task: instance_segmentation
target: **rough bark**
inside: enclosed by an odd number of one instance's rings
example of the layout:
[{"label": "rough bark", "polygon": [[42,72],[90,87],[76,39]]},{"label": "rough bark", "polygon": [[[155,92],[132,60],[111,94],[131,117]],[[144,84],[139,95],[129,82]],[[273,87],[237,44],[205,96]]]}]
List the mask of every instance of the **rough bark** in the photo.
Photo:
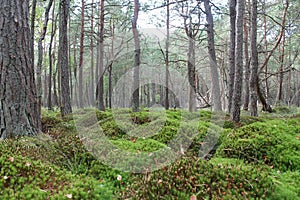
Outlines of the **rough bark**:
[{"label": "rough bark", "polygon": [[241,102],[242,92],[243,72],[243,26],[244,6],[244,0],[237,0],[237,7],[236,26],[236,30],[235,51],[235,70],[234,85],[234,89],[232,101],[231,118],[234,122],[239,122],[240,120],[240,114]]},{"label": "rough bark", "polygon": [[132,21],[132,28],[134,39],[135,46],[134,55],[134,65],[133,84],[133,89],[132,102],[132,106],[133,112],[135,112],[139,111],[139,81],[140,61],[140,47],[139,32],[137,27],[137,23],[139,11],[139,0],[134,0],[134,15]]},{"label": "rough bark", "polygon": [[236,20],[236,0],[230,0],[230,47],[229,62],[230,66],[229,71],[229,83],[228,88],[229,86],[228,97],[228,110],[229,114],[231,112],[232,104],[232,100],[234,88],[235,67],[235,38],[236,30],[235,32]]},{"label": "rough bark", "polygon": [[214,29],[214,25],[213,16],[211,11],[211,7],[209,3],[209,0],[204,0],[204,4],[205,8],[207,25],[208,45],[208,50],[210,58],[210,71],[212,83],[212,109],[215,111],[222,111],[222,108],[220,92],[219,74],[218,69],[216,56],[215,49]]},{"label": "rough bark", "polygon": [[28,135],[32,136],[40,132],[40,116],[38,107],[37,94],[35,82],[32,48],[32,34],[29,23],[29,0],[2,0],[0,8],[0,86],[0,139]]},{"label": "rough bark", "polygon": [[189,39],[188,37],[189,42],[188,51],[188,62],[187,66],[188,70],[188,77],[190,86],[189,97],[189,111],[192,112],[196,111],[196,95],[195,90],[196,92],[195,77],[195,39],[194,39],[192,34],[191,33]]},{"label": "rough bark", "polygon": [[104,0],[101,0],[100,9],[100,14],[99,33],[99,40],[97,49],[97,53],[98,57],[97,58],[98,60],[97,65],[98,63],[97,69],[99,70],[99,74],[97,74],[98,78],[97,86],[96,90],[97,106],[99,110],[103,111],[105,110],[104,99],[104,80],[103,82],[104,74]]},{"label": "rough bark", "polygon": [[[32,0],[31,9],[31,20],[30,24],[31,28],[31,45],[32,51],[34,48],[34,39],[35,27],[36,11],[37,4],[37,0]],[[33,58],[32,62],[34,63],[34,52],[33,50],[32,53],[32,60]]]},{"label": "rough bark", "polygon": [[250,85],[250,115],[253,116],[258,116],[257,105],[258,95],[257,97],[258,77],[258,59],[257,40],[257,0],[252,0],[251,11],[252,9],[251,16],[251,44],[250,42],[251,50],[251,66]]},{"label": "rough bark", "polygon": [[245,87],[244,85],[245,90],[244,99],[243,110],[248,111],[249,107],[250,95],[250,68],[249,49],[249,45],[248,43],[249,39],[249,35],[248,22],[247,24],[248,18],[250,21],[250,17],[251,9],[250,0],[248,0],[247,8],[248,12],[248,15],[244,17],[244,55],[245,59],[244,68],[244,73],[245,71],[244,77]]},{"label": "rough bark", "polygon": [[59,45],[58,62],[58,66],[60,69],[61,94],[60,92],[61,99],[61,103],[60,107],[61,111],[61,115],[64,116],[72,113],[71,100],[70,95],[69,74],[69,68],[68,63],[69,65],[68,56],[68,33],[67,35],[68,29],[67,31],[68,23],[68,16],[69,10],[70,0],[61,0],[60,3],[60,11],[59,32]]}]

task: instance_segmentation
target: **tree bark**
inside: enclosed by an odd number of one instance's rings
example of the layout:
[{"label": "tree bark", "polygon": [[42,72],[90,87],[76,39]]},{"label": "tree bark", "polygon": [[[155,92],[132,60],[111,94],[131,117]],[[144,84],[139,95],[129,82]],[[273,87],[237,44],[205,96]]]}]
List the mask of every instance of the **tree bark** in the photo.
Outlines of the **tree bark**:
[{"label": "tree bark", "polygon": [[247,21],[250,20],[251,15],[250,17],[251,9],[250,0],[248,0],[247,8],[248,14],[248,19],[247,16],[244,17],[244,57],[245,57],[244,70],[245,72],[244,77],[245,87],[244,85],[245,90],[244,99],[243,110],[248,111],[249,107],[250,95],[250,66],[249,51],[249,47],[248,43],[249,39],[249,32],[248,25]]},{"label": "tree bark", "polygon": [[257,0],[252,0],[251,11],[251,44],[250,42],[251,50],[251,66],[250,85],[250,115],[253,116],[258,116],[257,102],[258,98],[257,94],[258,80],[258,59],[257,40]]},{"label": "tree bark", "polygon": [[95,78],[94,61],[94,16],[94,0],[92,0],[91,23],[91,37],[90,41],[91,59],[91,93],[90,91],[91,98],[91,102],[92,106],[95,106],[95,92],[94,94],[95,88]]},{"label": "tree bark", "polygon": [[165,89],[165,109],[168,110],[169,108],[169,49],[170,31],[170,11],[169,0],[166,0],[167,6],[167,14],[166,27],[167,31],[166,42],[166,52],[165,63],[166,67],[165,84],[166,84]]},{"label": "tree bark", "polygon": [[208,48],[210,59],[210,70],[212,82],[212,107],[214,111],[222,111],[222,106],[221,102],[219,76],[217,62],[215,50],[214,28],[213,16],[211,11],[211,7],[209,3],[209,0],[204,0],[204,4],[205,8],[207,25],[208,43]]},{"label": "tree bark", "polygon": [[0,138],[2,139],[14,137],[16,136],[35,135],[40,132],[40,115],[38,106],[36,85],[35,84],[35,79],[32,48],[32,34],[29,23],[29,0],[2,0],[0,8],[0,81]]},{"label": "tree bark", "polygon": [[234,88],[233,97],[232,101],[231,118],[234,122],[239,122],[240,120],[240,114],[241,102],[242,92],[243,72],[243,26],[244,6],[244,0],[237,0],[237,7],[236,26],[236,30],[235,51],[235,67]]},{"label": "tree bark", "polygon": [[104,10],[104,0],[101,0],[100,9],[100,15],[99,40],[97,50],[98,51],[97,55],[99,55],[97,59],[98,59],[98,65],[97,67],[99,71],[99,74],[97,74],[98,78],[97,86],[96,91],[97,102],[97,106],[99,110],[103,111],[105,110],[104,99],[104,55]]},{"label": "tree bark", "polygon": [[83,97],[84,99],[83,90],[83,63],[84,45],[84,26],[85,20],[84,22],[85,12],[85,0],[82,0],[81,3],[81,25],[80,42],[80,50],[79,67],[79,76],[78,85],[79,103],[79,107],[82,108],[84,107],[84,102]]},{"label": "tree bark", "polygon": [[68,16],[69,10],[70,0],[61,0],[60,3],[60,8],[59,39],[59,47],[58,62],[58,66],[60,69],[61,94],[60,92],[61,99],[61,105],[60,107],[61,111],[61,115],[64,116],[72,113],[71,100],[70,95],[69,74],[69,68],[68,63],[69,65],[68,56],[68,37],[67,33],[68,25]]},{"label": "tree bark", "polygon": [[236,30],[235,32],[236,26],[236,0],[230,0],[230,50],[229,61],[230,65],[229,72],[229,80],[228,103],[228,112],[231,113],[232,103],[232,99],[234,90],[234,86],[235,68],[235,40]]},{"label": "tree bark", "polygon": [[139,0],[134,0],[134,15],[132,21],[132,28],[134,39],[135,46],[134,55],[134,65],[133,84],[133,91],[132,106],[133,112],[138,112],[139,110],[139,83],[140,79],[139,75],[140,71],[140,47],[139,32],[137,28],[137,23],[139,11]]}]

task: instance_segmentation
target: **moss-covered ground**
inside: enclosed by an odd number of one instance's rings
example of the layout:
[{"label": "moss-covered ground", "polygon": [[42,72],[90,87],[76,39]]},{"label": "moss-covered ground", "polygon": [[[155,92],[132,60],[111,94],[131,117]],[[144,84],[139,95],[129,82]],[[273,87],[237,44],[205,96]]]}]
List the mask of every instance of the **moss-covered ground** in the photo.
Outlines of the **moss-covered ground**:
[{"label": "moss-covered ground", "polygon": [[[218,114],[205,110],[194,113],[178,110],[172,110],[165,112],[144,110],[138,113],[132,113],[128,110],[110,111],[102,112],[91,109],[77,111],[75,115],[62,119],[59,112],[43,110],[42,125],[43,133],[35,137],[22,137],[0,141],[0,199],[120,199],[245,199],[280,199],[295,200],[300,199],[300,120],[299,109],[278,108],[276,113],[270,114],[261,113],[258,118],[248,116],[244,112],[239,124],[232,123],[227,115],[217,118]],[[124,152],[142,154],[155,152],[168,147],[179,134],[183,135],[177,142],[189,141],[189,148],[184,150],[181,156],[173,162],[157,170],[141,174],[126,172],[105,165],[87,149],[82,134],[78,134],[78,126],[75,122],[87,117],[90,112],[95,114],[97,125],[101,127],[102,133],[108,138],[108,142]],[[218,133],[214,146],[205,156],[199,157],[202,145],[206,143],[207,133]]]}]

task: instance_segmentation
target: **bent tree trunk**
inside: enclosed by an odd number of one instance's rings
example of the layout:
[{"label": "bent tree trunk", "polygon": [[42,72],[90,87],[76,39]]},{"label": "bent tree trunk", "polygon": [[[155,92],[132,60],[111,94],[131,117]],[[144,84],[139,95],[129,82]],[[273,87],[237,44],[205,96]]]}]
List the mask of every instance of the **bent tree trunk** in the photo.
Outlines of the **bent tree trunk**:
[{"label": "bent tree trunk", "polygon": [[38,106],[36,86],[35,83],[33,61],[31,43],[31,32],[29,22],[29,4],[28,0],[3,0],[0,9],[0,91],[0,138],[3,139],[17,136],[34,135],[38,133],[40,129],[40,118]]}]

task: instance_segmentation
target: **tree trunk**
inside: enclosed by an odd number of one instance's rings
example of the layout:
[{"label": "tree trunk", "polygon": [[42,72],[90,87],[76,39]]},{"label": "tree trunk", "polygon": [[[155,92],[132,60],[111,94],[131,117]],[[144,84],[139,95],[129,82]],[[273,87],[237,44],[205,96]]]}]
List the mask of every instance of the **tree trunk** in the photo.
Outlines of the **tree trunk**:
[{"label": "tree trunk", "polygon": [[245,90],[244,99],[243,110],[248,111],[250,98],[250,80],[249,82],[250,76],[250,69],[249,50],[249,44],[248,46],[249,37],[248,22],[247,24],[248,19],[250,18],[251,9],[250,0],[248,0],[247,8],[248,12],[248,16],[249,18],[246,17],[244,19],[244,46],[245,44],[244,51],[244,55],[245,59],[244,68],[245,73],[244,77],[245,87],[244,85]]},{"label": "tree trunk", "polygon": [[104,101],[104,10],[104,0],[101,0],[100,11],[100,18],[99,37],[99,41],[97,49],[99,57],[97,58],[98,60],[98,65],[97,67],[99,71],[99,76],[97,73],[98,79],[96,91],[97,105],[97,106],[99,110],[103,111],[105,110]]},{"label": "tree trunk", "polygon": [[[49,18],[49,13],[52,6],[53,0],[50,0],[47,7],[45,11],[45,17],[43,26],[40,37],[38,43],[38,55],[37,74],[37,82],[38,96],[38,100],[40,112],[41,112],[42,102],[42,81],[41,77],[43,58],[43,42],[45,38],[46,35]],[[46,77],[45,78],[46,80]]]},{"label": "tree trunk", "polygon": [[188,76],[190,88],[189,95],[189,111],[192,112],[196,111],[196,94],[195,75],[195,39],[194,39],[192,34],[189,35],[191,36],[187,39],[189,40],[188,55]]},{"label": "tree trunk", "polygon": [[[283,100],[283,87],[284,71],[283,73],[284,69],[284,65],[285,49],[285,31],[283,32],[282,41],[282,42],[280,60],[279,58],[280,62],[279,75],[279,83],[277,96],[276,103],[277,105],[281,105],[281,104]],[[285,24],[282,25],[285,26]]]},{"label": "tree trunk", "polygon": [[132,21],[132,28],[134,39],[135,44],[134,57],[134,65],[133,84],[133,91],[132,106],[133,112],[138,112],[139,110],[139,81],[140,61],[140,47],[139,32],[137,28],[137,23],[139,11],[139,0],[134,0],[134,15]]},{"label": "tree trunk", "polygon": [[37,0],[32,0],[31,11],[31,23],[30,21],[31,25],[30,23],[31,29],[31,38],[32,42],[31,40],[32,56],[32,61],[34,65],[34,44],[35,40],[34,42],[35,25],[36,14]]},{"label": "tree trunk", "polygon": [[152,81],[151,86],[152,90],[151,88],[152,92],[151,95],[152,93],[152,106],[156,104],[156,83],[155,85],[154,81]]},{"label": "tree trunk", "polygon": [[232,103],[232,99],[234,90],[234,86],[235,68],[235,48],[236,22],[236,0],[230,0],[230,42],[230,50],[229,61],[230,65],[229,74],[229,83],[228,88],[229,86],[228,97],[228,112],[231,113]]},{"label": "tree trunk", "polygon": [[82,108],[84,107],[84,102],[83,102],[84,97],[83,92],[83,63],[84,45],[84,26],[85,20],[84,22],[85,12],[85,0],[82,0],[81,3],[82,3],[81,8],[81,25],[80,42],[80,50],[79,67],[79,74],[78,87],[79,103],[79,107]]},{"label": "tree trunk", "polygon": [[258,116],[257,101],[258,97],[257,96],[257,88],[259,83],[258,82],[258,59],[257,40],[257,0],[252,0],[251,19],[251,44],[250,42],[251,50],[251,67],[250,86],[250,115],[253,116]]},{"label": "tree trunk", "polygon": [[94,16],[94,0],[92,0],[92,4],[91,25],[91,37],[90,42],[91,58],[91,93],[90,91],[91,98],[91,102],[92,106],[95,106],[95,97],[94,93],[95,89],[95,82],[94,59]]},{"label": "tree trunk", "polygon": [[32,49],[32,42],[31,38],[32,34],[29,23],[29,4],[28,0],[2,0],[0,8],[0,46],[1,50],[0,59],[0,113],[0,138],[3,139],[18,136],[30,135],[31,136],[40,132],[40,115],[38,106],[36,85],[35,84],[35,79]]},{"label": "tree trunk", "polygon": [[236,30],[235,51],[235,72],[234,85],[234,89],[232,101],[231,118],[234,122],[239,122],[240,120],[240,114],[241,102],[242,92],[243,72],[243,25],[244,5],[244,0],[237,0],[237,7],[236,26]]},{"label": "tree trunk", "polygon": [[166,0],[167,6],[167,14],[166,27],[167,31],[166,44],[166,55],[165,59],[166,71],[165,79],[166,77],[165,84],[166,84],[165,89],[165,109],[168,110],[169,108],[169,49],[170,31],[170,11],[169,0]]},{"label": "tree trunk", "polygon": [[52,18],[52,27],[50,39],[49,48],[49,53],[48,51],[49,59],[49,71],[48,88],[48,103],[47,101],[48,110],[52,110],[52,76],[53,70],[52,47],[53,42],[56,30],[56,24],[57,20],[55,18],[55,0],[53,1]]},{"label": "tree trunk", "polygon": [[211,7],[209,4],[209,0],[204,0],[205,9],[206,15],[207,26],[208,42],[208,48],[210,59],[210,70],[212,82],[212,107],[214,111],[222,111],[221,96],[220,89],[219,76],[217,63],[215,49],[214,31],[214,27],[213,16],[211,11]]},{"label": "tree trunk", "polygon": [[68,16],[69,10],[70,0],[61,0],[60,3],[60,13],[59,34],[59,48],[58,61],[59,59],[58,66],[61,71],[60,70],[61,94],[60,92],[61,100],[61,115],[64,116],[72,113],[71,102],[70,94],[69,75],[69,68],[68,63],[69,65],[68,56],[68,37],[67,33],[68,25]]}]

